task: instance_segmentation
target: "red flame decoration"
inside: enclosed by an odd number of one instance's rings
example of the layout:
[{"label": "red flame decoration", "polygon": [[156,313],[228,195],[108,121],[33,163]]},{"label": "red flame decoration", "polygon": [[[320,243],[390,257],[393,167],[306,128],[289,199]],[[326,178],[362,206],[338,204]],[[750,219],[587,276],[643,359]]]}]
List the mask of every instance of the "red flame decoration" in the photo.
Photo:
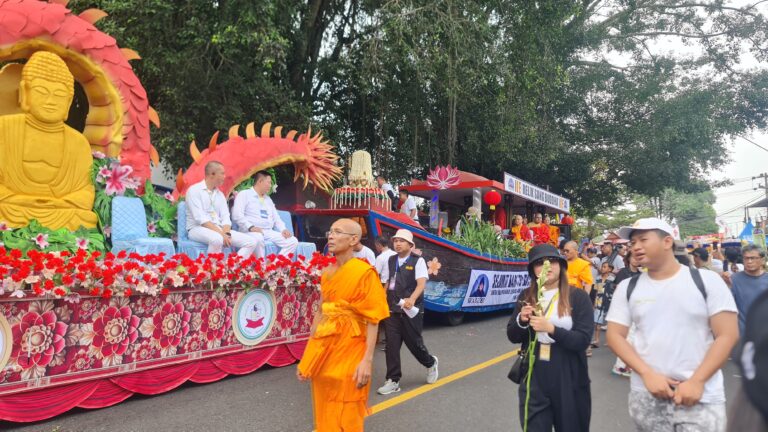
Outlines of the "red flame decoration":
[{"label": "red flame decoration", "polygon": [[454,168],[449,165],[447,166],[439,166],[430,171],[429,175],[427,177],[427,185],[433,189],[442,190],[458,185],[460,182],[458,169]]}]

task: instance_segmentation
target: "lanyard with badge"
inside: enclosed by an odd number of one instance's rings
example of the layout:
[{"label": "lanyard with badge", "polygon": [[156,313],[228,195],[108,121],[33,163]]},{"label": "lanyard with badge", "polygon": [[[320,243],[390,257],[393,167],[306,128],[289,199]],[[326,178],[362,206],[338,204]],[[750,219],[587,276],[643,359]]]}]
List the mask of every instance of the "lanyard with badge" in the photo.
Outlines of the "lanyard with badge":
[{"label": "lanyard with badge", "polygon": [[[551,360],[551,343],[541,343],[539,353],[539,360],[547,362]],[[550,301],[546,309],[544,315],[548,320],[551,316],[554,309],[553,305],[560,295],[558,290]]]},{"label": "lanyard with badge", "polygon": [[389,290],[395,290],[395,283],[396,277],[399,272],[401,265],[398,258],[395,261],[396,266],[395,271],[395,275],[390,277],[390,281],[388,287]]},{"label": "lanyard with badge", "polygon": [[218,220],[218,216],[215,209],[215,203],[214,198],[216,190],[210,190],[206,189],[206,191],[209,195],[210,205],[209,214],[212,219],[217,220]]},{"label": "lanyard with badge", "polygon": [[268,212],[266,208],[266,205],[265,200],[262,196],[257,193],[257,197],[260,203],[260,218],[263,219],[268,219]]}]

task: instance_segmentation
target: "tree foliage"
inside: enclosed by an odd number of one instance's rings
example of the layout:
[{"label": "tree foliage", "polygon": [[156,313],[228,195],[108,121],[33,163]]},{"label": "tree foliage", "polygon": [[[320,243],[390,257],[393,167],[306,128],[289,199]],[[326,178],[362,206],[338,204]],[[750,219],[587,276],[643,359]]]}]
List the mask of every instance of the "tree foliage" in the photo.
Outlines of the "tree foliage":
[{"label": "tree foliage", "polygon": [[[138,50],[144,59],[134,65],[164,123],[152,140],[174,169],[189,164],[186,149],[192,138],[205,143],[213,132],[236,123],[271,120],[299,130],[318,123],[345,157],[358,148],[372,152],[377,170],[398,183],[422,174],[431,166],[449,163],[496,180],[506,171],[570,197],[581,214],[589,215],[622,202],[628,192],[658,197],[668,188],[694,193],[708,189],[701,175],[726,163],[728,137],[766,125],[768,74],[763,70],[750,70],[738,65],[746,56],[764,62],[768,46],[763,5],[733,5],[720,0],[683,1],[653,0],[266,0],[259,1],[72,0],[72,8],[100,7],[112,15],[98,23],[126,46]],[[687,54],[673,53],[668,46],[681,46]]]}]

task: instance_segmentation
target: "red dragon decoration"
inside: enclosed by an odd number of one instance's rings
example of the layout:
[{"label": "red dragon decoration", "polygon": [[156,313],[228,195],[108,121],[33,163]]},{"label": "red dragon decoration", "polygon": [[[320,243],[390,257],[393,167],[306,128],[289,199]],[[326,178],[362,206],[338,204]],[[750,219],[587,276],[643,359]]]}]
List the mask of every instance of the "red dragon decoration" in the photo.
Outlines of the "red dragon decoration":
[{"label": "red dragon decoration", "polygon": [[190,145],[190,153],[194,161],[185,173],[179,172],[177,179],[177,186],[173,193],[175,197],[183,196],[188,187],[204,179],[204,166],[211,161],[218,161],[225,165],[227,174],[226,179],[220,189],[227,197],[235,187],[258,171],[277,166],[292,163],[295,169],[295,181],[302,177],[305,189],[310,181],[316,187],[330,191],[334,180],[340,178],[342,171],[337,164],[338,156],[332,152],[333,147],[325,141],[320,133],[312,136],[312,130],[297,136],[298,131],[292,130],[282,137],[282,126],[276,126],[271,136],[272,123],[266,123],[262,126],[260,136],[256,136],[253,123],[249,123],[245,129],[245,137],[238,135],[239,125],[231,126],[228,139],[222,143],[218,143],[218,130],[212,137],[207,148],[201,152],[194,141]]}]

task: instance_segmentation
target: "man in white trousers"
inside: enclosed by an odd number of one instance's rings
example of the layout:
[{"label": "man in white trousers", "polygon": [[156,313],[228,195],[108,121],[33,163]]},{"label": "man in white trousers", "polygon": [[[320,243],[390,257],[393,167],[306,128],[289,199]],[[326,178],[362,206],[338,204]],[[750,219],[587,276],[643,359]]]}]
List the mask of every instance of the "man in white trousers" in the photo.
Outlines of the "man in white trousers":
[{"label": "man in white trousers", "polygon": [[211,161],[205,165],[205,176],[204,180],[189,187],[185,195],[186,205],[186,222],[189,239],[208,245],[207,253],[220,253],[225,246],[239,248],[237,254],[246,257],[252,254],[257,245],[255,240],[248,236],[231,230],[230,214],[225,197],[218,187],[222,185],[226,176],[224,165],[217,161]]},{"label": "man in white trousers", "polygon": [[237,194],[232,210],[232,217],[240,230],[256,241],[256,255],[261,258],[265,257],[265,241],[270,241],[280,248],[280,254],[286,256],[295,253],[299,242],[288,230],[280,217],[274,204],[268,194],[272,188],[272,177],[267,171],[260,171],[255,174],[255,181],[254,186]]}]

